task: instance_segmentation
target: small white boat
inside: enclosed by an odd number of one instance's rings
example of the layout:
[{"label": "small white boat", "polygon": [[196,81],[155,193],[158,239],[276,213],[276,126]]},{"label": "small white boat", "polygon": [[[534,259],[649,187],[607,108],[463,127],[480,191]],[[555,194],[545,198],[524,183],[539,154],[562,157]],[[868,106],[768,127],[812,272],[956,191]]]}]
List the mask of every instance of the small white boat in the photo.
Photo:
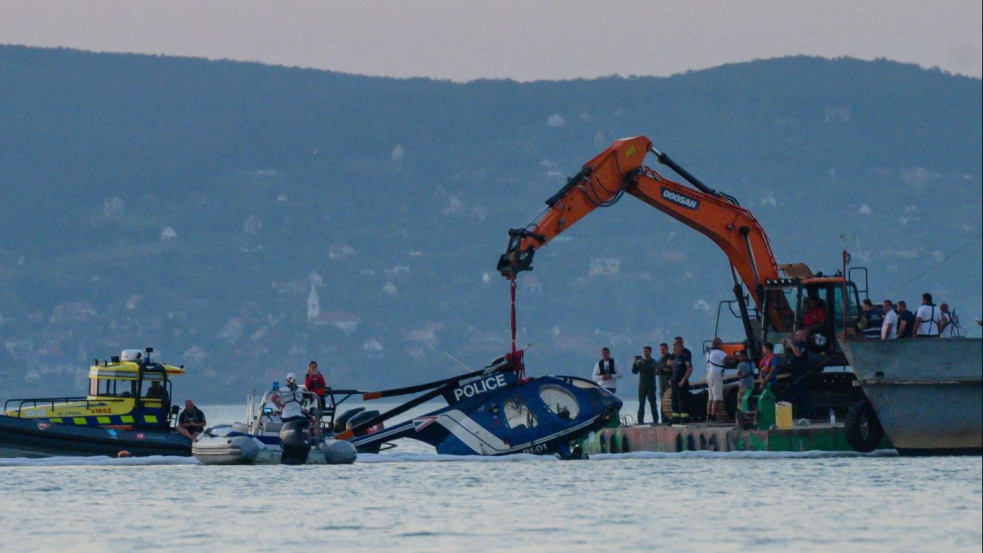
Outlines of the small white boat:
[{"label": "small white boat", "polygon": [[334,415],[335,400],[332,394],[325,409],[319,409],[317,396],[303,389],[303,411],[309,415],[309,420],[295,420],[283,422],[271,399],[279,390],[274,389],[264,394],[257,406],[254,395],[250,399],[247,409],[249,413],[248,422],[219,425],[207,429],[192,443],[192,455],[202,463],[211,465],[250,464],[351,464],[357,459],[356,447],[349,441],[334,439],[335,424]]}]

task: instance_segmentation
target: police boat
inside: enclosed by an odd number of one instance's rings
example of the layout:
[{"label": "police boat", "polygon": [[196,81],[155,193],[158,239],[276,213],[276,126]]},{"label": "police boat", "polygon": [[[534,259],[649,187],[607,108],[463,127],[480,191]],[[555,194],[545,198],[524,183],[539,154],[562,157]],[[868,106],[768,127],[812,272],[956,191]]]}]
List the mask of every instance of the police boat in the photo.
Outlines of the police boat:
[{"label": "police boat", "polygon": [[[496,456],[518,453],[554,455],[565,459],[583,457],[577,445],[580,438],[618,419],[622,400],[590,380],[569,376],[546,376],[525,378],[522,349],[497,359],[482,369],[451,378],[414,386],[364,394],[362,399],[369,400],[427,392],[386,412],[363,418],[335,437],[350,440],[361,452],[401,438],[415,439],[432,445],[439,454]],[[447,406],[387,428],[377,428],[385,421],[438,397],[446,401]]]},{"label": "police boat", "polygon": [[89,370],[89,388],[87,397],[71,397],[11,399],[5,402],[0,420],[0,457],[43,457],[63,455],[78,456],[108,455],[143,456],[155,455],[186,456],[191,455],[191,441],[172,430],[179,408],[171,405],[171,377],[185,374],[185,369],[152,360],[153,348],[128,349],[106,361],[95,360]]},{"label": "police boat", "polygon": [[295,392],[300,398],[302,411],[307,419],[283,421],[273,398],[282,392],[278,383],[274,382],[271,390],[267,391],[257,403],[255,394],[251,395],[247,405],[247,421],[210,427],[197,437],[192,446],[192,454],[200,462],[207,465],[262,464],[352,464],[356,458],[356,447],[348,441],[334,439],[336,424],[346,424],[352,414],[346,414],[344,421],[335,419],[334,415],[338,404],[360,392],[356,390],[336,390],[328,389],[322,406],[318,397],[300,385]]}]

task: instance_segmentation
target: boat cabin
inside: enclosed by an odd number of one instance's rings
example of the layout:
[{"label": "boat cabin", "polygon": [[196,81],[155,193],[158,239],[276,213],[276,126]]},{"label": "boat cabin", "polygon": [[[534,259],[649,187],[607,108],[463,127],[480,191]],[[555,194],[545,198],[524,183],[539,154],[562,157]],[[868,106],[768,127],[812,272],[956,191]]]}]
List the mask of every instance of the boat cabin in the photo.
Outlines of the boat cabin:
[{"label": "boat cabin", "polygon": [[106,427],[110,428],[160,430],[170,427],[172,418],[176,416],[180,407],[171,404],[172,391],[171,376],[186,374],[183,366],[177,367],[151,360],[152,348],[142,350],[133,349],[123,350],[120,355],[101,362],[95,360],[89,370],[89,384],[88,395],[83,397],[37,398],[7,400],[4,407],[4,415],[21,418],[43,419],[56,423]]}]

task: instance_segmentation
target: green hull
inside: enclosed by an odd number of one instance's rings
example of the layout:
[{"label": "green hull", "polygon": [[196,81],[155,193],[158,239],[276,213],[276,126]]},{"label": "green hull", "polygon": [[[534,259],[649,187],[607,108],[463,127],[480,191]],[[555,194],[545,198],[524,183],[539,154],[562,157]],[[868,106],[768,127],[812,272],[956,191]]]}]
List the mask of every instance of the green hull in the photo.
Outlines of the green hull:
[{"label": "green hull", "polygon": [[[817,451],[850,452],[855,451],[846,441],[842,425],[816,424],[806,427],[797,427],[785,430],[742,430],[729,427],[700,425],[678,426],[648,426],[644,425],[616,428],[606,428],[587,436],[580,445],[587,455],[603,453],[620,453],[644,451],[675,453],[689,451],[731,452],[735,451],[774,452],[794,452]],[[893,449],[891,444],[885,437],[878,449]]]}]

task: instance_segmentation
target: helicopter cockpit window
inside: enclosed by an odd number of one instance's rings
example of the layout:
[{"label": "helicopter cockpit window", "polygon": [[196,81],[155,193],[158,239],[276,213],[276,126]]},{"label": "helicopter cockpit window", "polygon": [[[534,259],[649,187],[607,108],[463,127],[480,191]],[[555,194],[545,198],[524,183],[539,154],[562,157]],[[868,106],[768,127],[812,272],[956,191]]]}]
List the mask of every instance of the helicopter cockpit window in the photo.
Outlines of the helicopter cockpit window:
[{"label": "helicopter cockpit window", "polygon": [[579,407],[575,397],[567,390],[559,386],[551,384],[545,384],[540,389],[540,396],[544,402],[553,413],[564,419],[570,420],[576,418],[579,413]]},{"label": "helicopter cockpit window", "polygon": [[508,424],[511,429],[521,429],[532,428],[537,425],[537,420],[535,415],[529,408],[519,395],[511,398],[504,403],[504,413]]}]

